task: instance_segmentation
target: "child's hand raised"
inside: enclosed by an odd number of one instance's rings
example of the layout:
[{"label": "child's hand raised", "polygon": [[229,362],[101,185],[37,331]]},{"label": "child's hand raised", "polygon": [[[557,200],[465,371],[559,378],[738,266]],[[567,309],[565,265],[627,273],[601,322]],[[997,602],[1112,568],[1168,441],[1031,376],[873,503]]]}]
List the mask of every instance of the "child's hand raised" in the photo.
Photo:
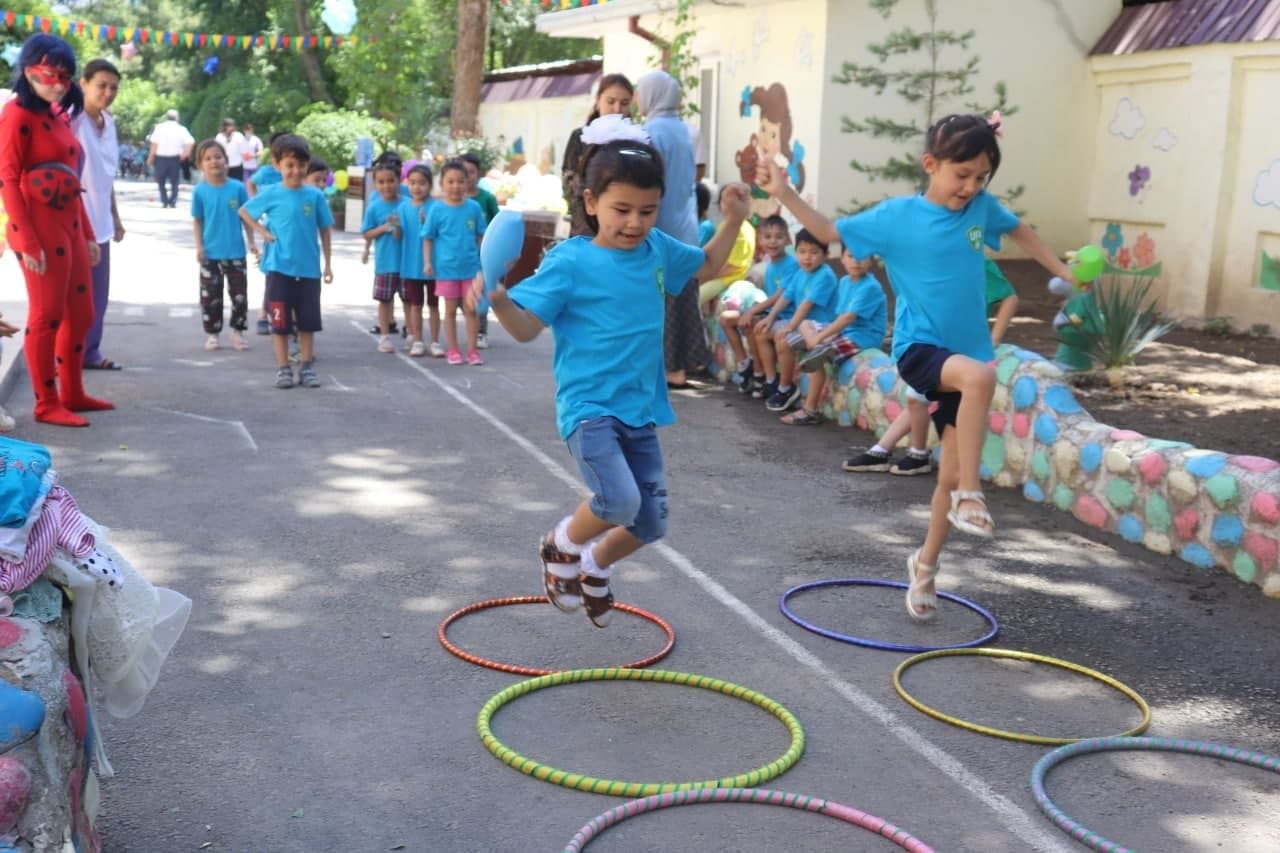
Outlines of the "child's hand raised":
[{"label": "child's hand raised", "polygon": [[722,190],[721,199],[721,207],[727,217],[740,220],[745,219],[750,213],[750,190],[744,183],[737,182],[726,185]]},{"label": "child's hand raised", "polygon": [[758,187],[770,196],[777,197],[788,187],[788,178],[784,169],[771,159],[762,157],[757,161],[755,182]]}]

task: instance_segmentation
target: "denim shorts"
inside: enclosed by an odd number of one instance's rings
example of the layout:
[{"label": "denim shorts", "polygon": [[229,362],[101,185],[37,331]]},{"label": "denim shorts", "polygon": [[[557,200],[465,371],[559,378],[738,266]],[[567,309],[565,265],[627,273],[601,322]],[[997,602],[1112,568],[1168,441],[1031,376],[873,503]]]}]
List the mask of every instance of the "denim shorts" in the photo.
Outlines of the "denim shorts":
[{"label": "denim shorts", "polygon": [[667,529],[668,497],[662,457],[655,426],[631,427],[612,417],[599,417],[582,421],[566,440],[566,444],[592,494],[589,505],[592,513],[602,520],[624,528],[642,542],[651,543],[663,537]]},{"label": "denim shorts", "polygon": [[926,399],[938,403],[931,416],[940,438],[946,426],[955,427],[961,396],[960,392],[944,392],[939,390],[942,368],[946,361],[956,353],[947,349],[929,344],[917,343],[909,346],[898,362],[897,367],[900,376],[911,388],[924,395]]}]

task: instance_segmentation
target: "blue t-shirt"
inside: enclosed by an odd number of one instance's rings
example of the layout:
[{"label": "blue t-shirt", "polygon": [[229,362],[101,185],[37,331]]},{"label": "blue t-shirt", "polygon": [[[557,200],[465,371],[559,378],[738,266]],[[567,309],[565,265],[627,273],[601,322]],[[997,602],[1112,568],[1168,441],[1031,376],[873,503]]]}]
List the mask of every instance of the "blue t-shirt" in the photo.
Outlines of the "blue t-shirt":
[{"label": "blue t-shirt", "polygon": [[780,298],[786,300],[786,304],[778,311],[775,319],[779,321],[788,321],[793,317],[800,303],[804,297],[805,285],[808,276],[796,261],[795,268],[780,282]]},{"label": "blue t-shirt", "polygon": [[881,346],[887,327],[887,300],[880,282],[871,275],[865,275],[855,281],[847,275],[840,279],[838,292],[837,317],[846,314],[853,314],[856,318],[841,330],[841,335],[860,349],[877,348]]},{"label": "blue t-shirt", "polygon": [[846,247],[856,258],[877,254],[884,260],[896,298],[892,357],[897,361],[912,343],[933,344],[984,362],[994,357],[986,317],[984,247],[999,248],[1001,236],[1019,226],[1019,219],[984,189],[958,212],[928,201],[923,194],[886,199],[863,213],[837,220],[836,227]]},{"label": "blue t-shirt", "polygon": [[[399,273],[401,268],[401,240],[396,237],[394,231],[389,231],[374,238],[374,269],[375,275]],[[390,216],[398,212],[399,201],[389,202],[379,196],[371,201],[366,207],[360,231],[365,232],[384,225]]]},{"label": "blue t-shirt", "polygon": [[269,191],[257,195],[242,207],[253,219],[258,219],[265,214],[268,218],[266,227],[276,238],[261,265],[262,270],[300,278],[319,278],[321,274],[321,258],[318,238],[320,229],[330,228],[334,221],[327,202],[321,191],[308,185],[292,190],[282,184]]},{"label": "blue t-shirt", "polygon": [[422,240],[422,232],[428,210],[434,205],[428,198],[422,205],[416,205],[410,198],[400,201],[397,209],[401,230],[399,271],[402,279],[421,280],[425,278],[424,269],[424,256]]},{"label": "blue t-shirt", "polygon": [[702,249],[678,241],[655,228],[634,250],[607,249],[594,244],[591,237],[579,236],[558,244],[545,257],[535,274],[511,291],[511,298],[551,328],[554,340],[553,369],[557,384],[556,404],[558,433],[566,440],[584,419],[611,416],[632,427],[674,424],[675,416],[668,401],[665,377],[663,338],[667,295],[678,295],[707,259]]},{"label": "blue t-shirt", "polygon": [[812,272],[799,271],[798,277],[800,280],[797,286],[798,299],[793,307],[798,309],[799,303],[807,301],[813,304],[805,318],[820,323],[829,323],[835,318],[838,299],[838,282],[834,273],[828,263],[824,262]]},{"label": "blue t-shirt", "polygon": [[243,225],[239,215],[239,210],[249,198],[243,182],[230,178],[219,187],[202,181],[194,187],[191,203],[191,216],[200,221],[203,246],[207,260],[242,260],[247,256],[243,236]]},{"label": "blue t-shirt", "polygon": [[277,184],[282,183],[282,175],[274,165],[268,164],[262,166],[255,171],[249,181],[258,189]]},{"label": "blue t-shirt", "polygon": [[791,254],[785,254],[781,259],[776,261],[770,260],[766,266],[762,288],[767,296],[772,296],[780,290],[791,275],[800,269],[795,256]]},{"label": "blue t-shirt", "polygon": [[465,199],[457,207],[444,202],[433,203],[428,211],[427,221],[422,232],[422,237],[433,241],[432,262],[437,280],[470,280],[480,271],[480,258],[477,237],[484,233],[487,221],[482,208],[473,199]]},{"label": "blue t-shirt", "polygon": [[714,237],[716,230],[716,225],[710,219],[704,219],[699,222],[699,231],[698,242],[699,246],[704,247]]}]

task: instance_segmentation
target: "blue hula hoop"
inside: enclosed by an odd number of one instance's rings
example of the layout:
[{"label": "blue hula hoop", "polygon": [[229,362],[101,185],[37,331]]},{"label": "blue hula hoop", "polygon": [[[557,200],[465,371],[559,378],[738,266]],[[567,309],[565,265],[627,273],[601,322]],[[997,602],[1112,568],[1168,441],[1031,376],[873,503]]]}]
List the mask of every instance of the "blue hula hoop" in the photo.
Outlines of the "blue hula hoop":
[{"label": "blue hula hoop", "polygon": [[1053,823],[1076,840],[1093,850],[1105,853],[1132,853],[1131,848],[1105,838],[1067,815],[1050,799],[1045,786],[1045,779],[1050,770],[1060,763],[1075,756],[1110,751],[1160,751],[1190,754],[1230,761],[1280,774],[1280,757],[1213,743],[1187,739],[1152,737],[1103,737],[1081,740],[1058,748],[1039,759],[1032,770],[1031,779],[1032,790],[1038,806]]},{"label": "blue hula hoop", "polygon": [[848,578],[823,580],[797,585],[784,592],[780,600],[780,609],[787,618],[804,629],[833,640],[880,650],[914,653],[976,647],[993,640],[998,635],[999,627],[994,616],[980,605],[950,593],[938,591],[937,595],[941,599],[958,604],[980,615],[990,625],[990,631],[976,640],[951,645],[929,646],[891,643],[848,635],[820,627],[801,618],[788,607],[788,600],[794,595],[811,589],[840,586],[871,586],[895,588],[905,590],[909,587],[905,582],[866,578]]}]

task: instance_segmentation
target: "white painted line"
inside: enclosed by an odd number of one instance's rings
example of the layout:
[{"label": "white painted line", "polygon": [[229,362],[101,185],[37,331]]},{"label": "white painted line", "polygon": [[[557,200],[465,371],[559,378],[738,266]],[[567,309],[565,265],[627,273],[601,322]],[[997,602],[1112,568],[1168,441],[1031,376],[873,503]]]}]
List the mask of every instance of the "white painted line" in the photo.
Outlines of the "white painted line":
[{"label": "white painted line", "polygon": [[145,306],[140,306],[130,305],[123,308],[121,313],[125,316],[137,317],[138,316],[145,316]]},{"label": "white painted line", "polygon": [[234,421],[163,408],[156,408],[157,411],[204,422],[227,425],[239,432],[253,452],[257,453],[259,448],[248,429],[242,421]]},{"label": "white painted line", "polygon": [[502,380],[517,388],[523,389],[524,386],[507,376],[501,371],[497,371],[497,376]]},{"label": "white painted line", "polygon": [[171,318],[189,318],[195,315],[195,309],[188,307],[171,307],[167,315]]},{"label": "white painted line", "polygon": [[346,392],[352,392],[354,389],[344,384],[334,375],[330,375],[331,382],[336,389]]},{"label": "white painted line", "polygon": [[[868,694],[843,679],[819,658],[773,626],[723,586],[708,576],[674,548],[660,542],[652,547],[677,569],[700,586],[717,601],[741,617],[753,628],[815,674],[832,690],[889,731],[905,745],[991,809],[1008,830],[1034,849],[1059,853],[1071,853],[1074,849],[1046,830],[1042,822],[996,791],[981,778],[967,769],[962,762],[934,744]],[[578,479],[529,440],[486,409],[406,356],[398,353],[398,357],[460,403],[470,409],[531,456],[553,476],[579,495],[586,495],[587,491]],[[352,326],[363,328],[353,320]]]}]

